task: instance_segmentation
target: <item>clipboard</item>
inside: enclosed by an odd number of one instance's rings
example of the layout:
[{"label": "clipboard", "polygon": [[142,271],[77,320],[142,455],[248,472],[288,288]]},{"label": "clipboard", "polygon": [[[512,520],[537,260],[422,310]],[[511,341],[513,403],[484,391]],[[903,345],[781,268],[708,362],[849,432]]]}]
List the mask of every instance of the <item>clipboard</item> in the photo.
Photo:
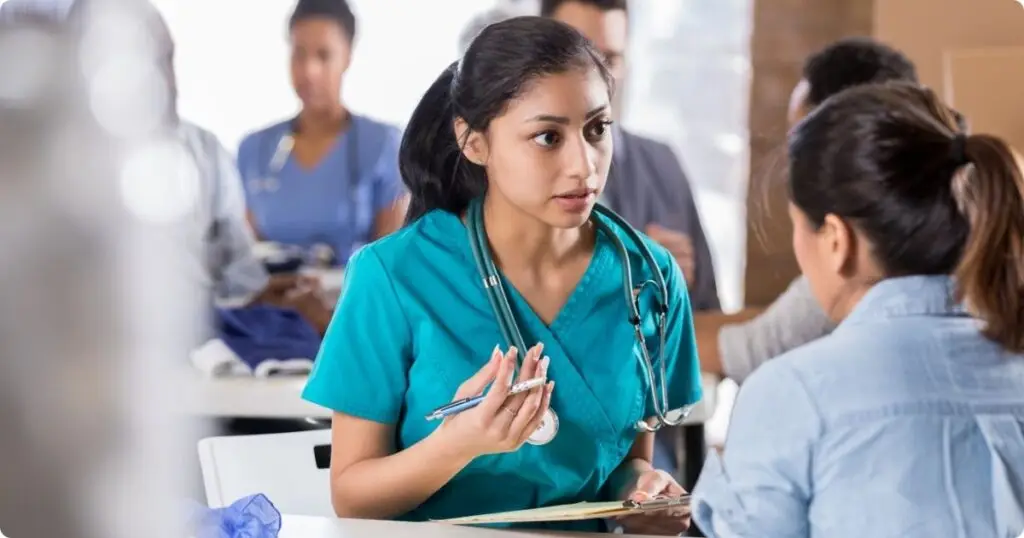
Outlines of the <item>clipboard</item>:
[{"label": "clipboard", "polygon": [[659,497],[643,502],[631,501],[595,502],[585,502],[532,509],[439,520],[434,522],[460,525],[530,523],[589,520],[626,516],[673,508],[684,508],[689,511],[691,496],[686,494],[678,497]]}]

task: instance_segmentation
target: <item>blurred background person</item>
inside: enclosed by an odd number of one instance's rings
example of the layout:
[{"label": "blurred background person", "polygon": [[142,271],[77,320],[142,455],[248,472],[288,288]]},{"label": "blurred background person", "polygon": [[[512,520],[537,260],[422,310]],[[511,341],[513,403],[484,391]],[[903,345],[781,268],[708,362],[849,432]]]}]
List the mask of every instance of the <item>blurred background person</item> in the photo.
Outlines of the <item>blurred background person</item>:
[{"label": "blurred background person", "polygon": [[[695,325],[703,370],[727,377],[741,384],[758,366],[772,358],[830,333],[834,326],[817,303],[805,278],[801,275],[766,309],[748,309],[732,315],[710,312],[695,312]],[[792,91],[787,118],[791,129],[808,114],[827,99],[843,90],[860,85],[891,81],[918,82],[915,66],[903,53],[869,38],[855,37],[837,41],[808,58],[804,65],[801,79]]]},{"label": "blurred background person", "polygon": [[476,16],[468,23],[459,35],[458,48],[460,54],[464,54],[472,41],[483,29],[490,25],[516,16],[527,15],[535,15],[537,10],[536,2],[531,0],[500,0],[495,7]]},{"label": "blurred background person", "polygon": [[[614,143],[613,163],[603,202],[637,228],[644,231],[673,254],[685,274],[694,311],[719,310],[720,305],[713,262],[690,184],[671,148],[666,144],[634,134],[616,125],[613,129]],[[561,21],[575,28],[591,41],[601,53],[616,82],[616,95],[613,109],[617,118],[622,118],[622,96],[626,83],[628,30],[629,26],[627,0],[542,0],[540,4],[541,15]]]},{"label": "blurred background person", "polygon": [[[144,13],[158,52],[160,72],[168,90],[168,112],[169,126],[175,130],[178,139],[194,162],[194,170],[198,177],[200,203],[196,207],[192,244],[201,248],[189,259],[194,262],[193,271],[197,278],[207,283],[218,303],[239,306],[266,299],[270,300],[279,299],[294,282],[289,278],[278,278],[271,287],[271,278],[254,252],[255,241],[247,223],[245,205],[241,182],[234,161],[214,134],[180,117],[177,111],[178,90],[174,66],[174,42],[162,15],[146,0],[138,0],[140,13]],[[88,5],[86,0],[77,0],[80,5]]]},{"label": "blurred background person", "polygon": [[[248,224],[245,198],[235,161],[213,133],[181,117],[177,110],[178,92],[174,61],[175,44],[163,17],[148,0],[136,0],[138,16],[144,16],[154,41],[159,59],[158,65],[168,91],[168,122],[190,161],[192,170],[198,179],[198,196],[189,243],[198,249],[188,258],[191,267],[184,269],[209,289],[217,306],[238,307],[259,303],[288,304],[299,291],[297,286],[309,284],[293,274],[270,275],[255,253],[255,239]],[[89,6],[89,0],[77,0],[77,6]]]},{"label": "blurred background person", "polygon": [[331,266],[344,266],[354,250],[397,229],[404,220],[406,199],[398,170],[399,129],[351,112],[341,100],[341,84],[351,61],[357,27],[356,18],[345,0],[299,0],[288,23],[291,52],[291,81],[302,106],[298,116],[247,135],[241,142],[237,157],[248,204],[251,225],[262,240],[300,248],[310,257]]}]

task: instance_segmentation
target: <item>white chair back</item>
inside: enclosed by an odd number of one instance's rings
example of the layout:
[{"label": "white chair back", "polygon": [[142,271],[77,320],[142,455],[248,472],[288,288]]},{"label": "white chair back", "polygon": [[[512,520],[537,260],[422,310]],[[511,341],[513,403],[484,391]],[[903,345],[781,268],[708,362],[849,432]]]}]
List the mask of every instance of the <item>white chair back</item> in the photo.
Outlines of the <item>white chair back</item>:
[{"label": "white chair back", "polygon": [[329,459],[331,436],[330,429],[290,433],[244,436],[213,437],[202,440],[197,444],[208,505],[213,508],[226,506],[245,496],[263,492],[282,514],[335,517],[330,494]]}]

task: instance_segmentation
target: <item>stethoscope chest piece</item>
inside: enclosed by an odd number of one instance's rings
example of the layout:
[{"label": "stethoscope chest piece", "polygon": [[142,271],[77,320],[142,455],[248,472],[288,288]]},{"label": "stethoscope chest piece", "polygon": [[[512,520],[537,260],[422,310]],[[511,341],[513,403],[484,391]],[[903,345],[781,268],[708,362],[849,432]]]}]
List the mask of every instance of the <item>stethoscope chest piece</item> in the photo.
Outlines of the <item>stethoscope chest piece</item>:
[{"label": "stethoscope chest piece", "polygon": [[542,446],[551,442],[556,436],[559,429],[559,420],[557,414],[549,408],[545,411],[540,424],[534,432],[527,440],[529,444],[537,446]]}]

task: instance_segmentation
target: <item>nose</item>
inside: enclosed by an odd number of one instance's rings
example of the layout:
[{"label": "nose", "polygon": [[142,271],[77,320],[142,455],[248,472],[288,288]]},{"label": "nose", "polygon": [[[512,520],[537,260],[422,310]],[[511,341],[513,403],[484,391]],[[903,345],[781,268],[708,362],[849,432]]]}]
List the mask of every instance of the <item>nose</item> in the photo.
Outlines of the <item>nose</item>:
[{"label": "nose", "polygon": [[564,163],[567,174],[576,179],[588,179],[596,173],[597,167],[597,150],[581,135],[576,135],[567,143],[563,145],[564,151]]}]

